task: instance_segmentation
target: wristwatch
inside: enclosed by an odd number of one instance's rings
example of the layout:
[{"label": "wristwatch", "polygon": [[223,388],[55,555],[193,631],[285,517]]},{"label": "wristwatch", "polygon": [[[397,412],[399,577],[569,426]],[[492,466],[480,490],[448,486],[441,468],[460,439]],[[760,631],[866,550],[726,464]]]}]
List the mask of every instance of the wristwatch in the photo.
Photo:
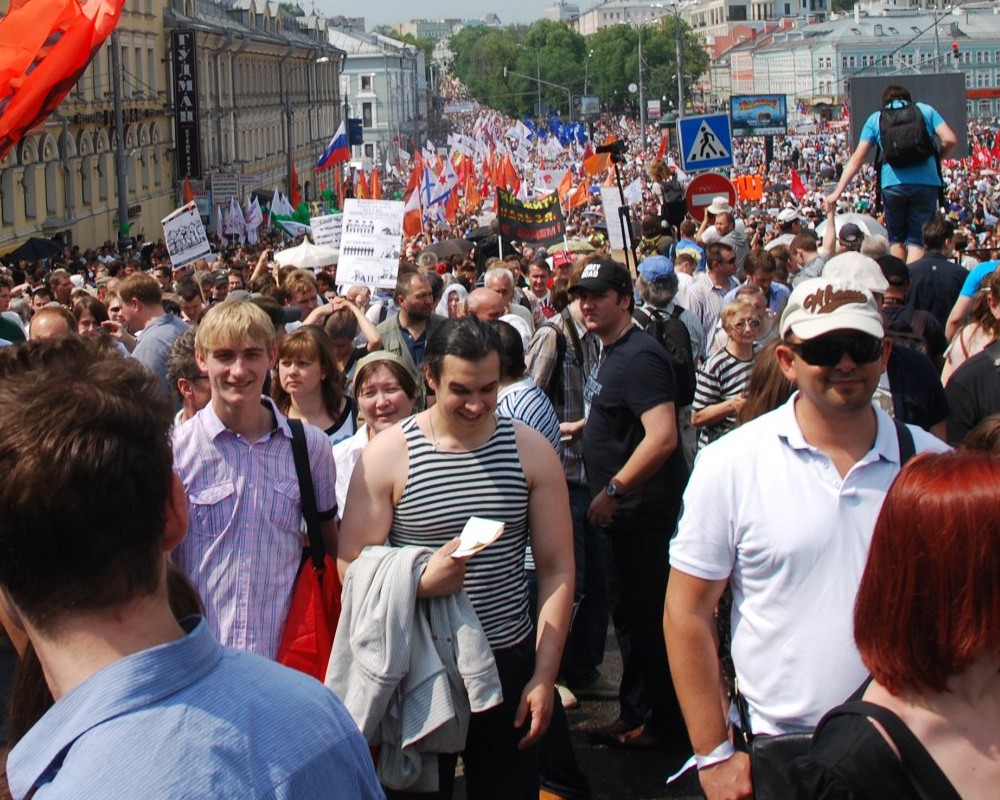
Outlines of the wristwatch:
[{"label": "wristwatch", "polygon": [[605,489],[606,494],[610,497],[619,500],[623,497],[624,493],[622,490],[619,482],[612,478],[608,483]]}]

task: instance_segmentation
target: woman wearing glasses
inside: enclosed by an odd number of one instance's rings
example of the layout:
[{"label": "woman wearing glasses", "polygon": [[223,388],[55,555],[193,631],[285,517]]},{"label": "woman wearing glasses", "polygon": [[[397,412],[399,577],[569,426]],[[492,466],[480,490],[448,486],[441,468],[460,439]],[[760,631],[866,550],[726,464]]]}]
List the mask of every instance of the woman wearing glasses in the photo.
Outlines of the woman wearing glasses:
[{"label": "woman wearing glasses", "polygon": [[745,392],[750,376],[756,351],[755,344],[762,323],[759,311],[751,302],[742,296],[724,306],[721,316],[721,326],[728,340],[724,348],[708,358],[698,372],[692,414],[692,423],[698,430],[698,445],[699,449],[721,437],[736,426],[737,414],[745,402]]}]

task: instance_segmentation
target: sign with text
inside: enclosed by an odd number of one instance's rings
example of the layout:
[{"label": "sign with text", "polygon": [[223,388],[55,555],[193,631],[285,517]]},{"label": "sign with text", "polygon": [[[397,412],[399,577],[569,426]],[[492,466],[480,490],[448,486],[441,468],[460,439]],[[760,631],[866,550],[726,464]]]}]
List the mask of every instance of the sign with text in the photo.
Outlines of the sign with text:
[{"label": "sign with text", "polygon": [[555,194],[532,201],[520,202],[513,194],[498,188],[498,214],[499,232],[504,242],[525,242],[535,245],[547,246],[562,242],[564,238],[564,222],[558,198]]},{"label": "sign with text", "polygon": [[730,102],[732,126],[732,136],[786,135],[787,131],[787,97],[783,95],[740,95],[731,97]]},{"label": "sign with text", "polygon": [[323,245],[339,249],[341,244],[344,216],[340,213],[310,217],[313,243],[317,245]]},{"label": "sign with text", "polygon": [[172,82],[176,136],[177,175],[181,177],[198,178],[202,177],[198,116],[198,92],[196,76],[197,63],[194,32],[189,30],[174,30],[171,35]]},{"label": "sign with text", "polygon": [[210,184],[214,203],[220,205],[227,203],[230,198],[234,198],[242,202],[240,180],[240,176],[237,174],[216,173],[211,176]]},{"label": "sign with text", "polygon": [[625,235],[630,239],[627,243],[623,238],[623,227],[620,223],[621,195],[616,187],[601,187],[601,199],[607,225],[608,239],[612,249],[621,250],[632,250],[631,231],[625,225]]},{"label": "sign with text", "polygon": [[403,201],[373,200],[362,200],[350,198],[345,200],[340,243],[340,254],[337,273],[339,283],[346,285],[364,284],[370,287],[395,288],[402,242],[402,225],[404,206]]}]

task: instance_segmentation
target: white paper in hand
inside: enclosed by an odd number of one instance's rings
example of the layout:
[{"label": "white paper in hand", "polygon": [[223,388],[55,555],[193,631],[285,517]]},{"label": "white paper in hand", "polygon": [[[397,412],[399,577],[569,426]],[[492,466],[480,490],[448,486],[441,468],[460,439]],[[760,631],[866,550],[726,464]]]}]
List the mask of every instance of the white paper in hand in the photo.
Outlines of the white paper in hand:
[{"label": "white paper in hand", "polygon": [[461,534],[459,547],[450,555],[454,558],[461,558],[473,555],[486,547],[500,537],[504,530],[504,523],[498,521],[472,516],[467,522]]}]

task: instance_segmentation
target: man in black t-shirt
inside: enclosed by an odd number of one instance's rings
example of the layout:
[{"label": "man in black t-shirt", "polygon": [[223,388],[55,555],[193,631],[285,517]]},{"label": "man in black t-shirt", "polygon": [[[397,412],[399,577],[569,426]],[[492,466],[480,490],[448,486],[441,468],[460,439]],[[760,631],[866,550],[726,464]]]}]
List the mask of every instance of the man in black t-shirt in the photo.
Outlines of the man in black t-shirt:
[{"label": "man in black t-shirt", "polygon": [[1000,411],[1000,346],[993,344],[970,358],[955,371],[945,388],[949,410],[947,421],[947,441],[954,446],[962,444],[969,431],[987,417]]},{"label": "man in black t-shirt", "polygon": [[673,372],[663,347],[650,336],[632,324],[632,280],[624,267],[608,258],[587,265],[571,292],[578,296],[585,326],[602,340],[603,351],[583,390],[588,419],[583,432],[583,454],[592,500],[587,514],[591,522],[606,529],[612,546],[617,585],[612,598],[613,617],[624,661],[618,721],[595,732],[596,738],[614,745],[643,749],[659,747],[685,731],[669,674],[662,628],[662,612],[668,572],[668,542],[674,530],[688,471],[678,443]]}]

